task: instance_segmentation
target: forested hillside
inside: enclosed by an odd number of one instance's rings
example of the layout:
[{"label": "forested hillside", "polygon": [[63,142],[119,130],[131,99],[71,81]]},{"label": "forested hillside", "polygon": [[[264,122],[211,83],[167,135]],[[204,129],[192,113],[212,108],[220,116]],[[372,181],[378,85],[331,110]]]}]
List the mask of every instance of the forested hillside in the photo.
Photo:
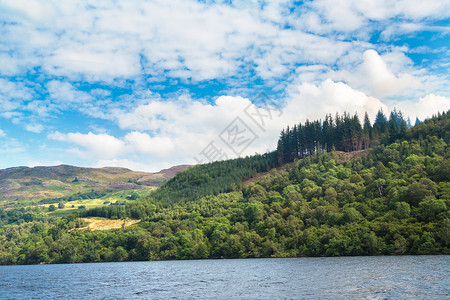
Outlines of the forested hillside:
[{"label": "forested hillside", "polygon": [[180,173],[170,180],[159,189],[153,193],[152,197],[166,204],[175,202],[196,200],[207,195],[214,195],[238,189],[244,179],[248,178],[259,172],[265,172],[277,166],[276,153],[272,152],[267,154],[216,162],[195,166],[190,169]]},{"label": "forested hillside", "polygon": [[[336,121],[325,120],[330,123],[330,136],[319,121],[297,125],[282,132],[277,153],[199,166],[180,173],[150,197],[139,199],[127,205],[109,206],[81,212],[81,217],[88,216],[141,219],[140,223],[125,228],[108,231],[77,230],[84,222],[77,213],[61,219],[50,218],[42,214],[39,220],[9,223],[0,228],[0,264],[17,264],[171,259],[317,256],[415,254],[450,254],[450,156],[449,152],[450,132],[450,111],[409,128],[408,122],[397,114],[400,123],[394,126],[395,118],[383,118],[384,130],[378,124],[379,116],[373,126],[357,125],[357,118],[345,114]],[[365,149],[366,154],[345,160],[340,159],[336,151],[350,151]],[[246,185],[242,180],[269,169],[268,173]],[[303,134],[315,126],[316,134]],[[288,164],[275,168],[277,161]],[[5,212],[0,211],[0,218],[4,219]]]}]

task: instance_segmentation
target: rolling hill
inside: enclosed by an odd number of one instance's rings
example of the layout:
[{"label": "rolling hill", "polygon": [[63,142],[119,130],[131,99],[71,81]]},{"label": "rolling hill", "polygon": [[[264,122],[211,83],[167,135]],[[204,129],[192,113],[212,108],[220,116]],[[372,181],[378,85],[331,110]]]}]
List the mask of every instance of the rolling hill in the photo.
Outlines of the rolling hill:
[{"label": "rolling hill", "polygon": [[154,173],[142,172],[138,172],[123,168],[114,167],[96,168],[88,168],[65,165],[57,166],[17,167],[0,170],[0,201],[7,202],[12,200],[17,201],[29,200],[34,201],[38,201],[48,198],[56,198],[68,196],[78,193],[91,192],[107,192],[124,190],[147,189],[153,189],[161,185],[180,171],[185,170],[191,166],[185,165],[176,166]]}]

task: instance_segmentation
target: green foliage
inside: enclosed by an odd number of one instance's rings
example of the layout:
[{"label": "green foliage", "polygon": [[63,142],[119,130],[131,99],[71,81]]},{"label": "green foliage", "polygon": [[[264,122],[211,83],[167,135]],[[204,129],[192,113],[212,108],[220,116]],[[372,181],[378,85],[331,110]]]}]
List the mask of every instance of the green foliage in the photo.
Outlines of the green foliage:
[{"label": "green foliage", "polygon": [[51,204],[64,202],[81,200],[86,199],[93,199],[100,198],[106,195],[108,191],[98,191],[90,190],[92,191],[84,192],[80,192],[70,195],[62,197],[56,198],[48,198],[40,200],[39,203],[44,204]]},{"label": "green foliage", "polygon": [[244,179],[252,177],[255,173],[267,171],[276,166],[276,152],[267,154],[218,162],[213,162],[208,164],[198,165],[179,173],[151,195],[154,198],[166,204],[182,201],[189,201],[196,200],[207,195],[215,195],[226,192],[230,192],[240,187]]}]

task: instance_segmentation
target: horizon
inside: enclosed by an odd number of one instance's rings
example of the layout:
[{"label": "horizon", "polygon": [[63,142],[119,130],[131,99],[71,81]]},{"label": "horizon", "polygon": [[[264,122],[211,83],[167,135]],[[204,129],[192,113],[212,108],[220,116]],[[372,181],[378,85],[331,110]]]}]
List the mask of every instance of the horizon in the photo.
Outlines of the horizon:
[{"label": "horizon", "polygon": [[322,119],[328,113],[357,113],[360,118],[367,111],[373,124],[376,112],[381,108],[386,116],[395,108],[414,124],[416,117],[421,120],[450,109],[449,46],[450,1],[399,1],[395,3],[376,1],[336,3],[329,0],[313,1],[300,4],[288,0],[272,3],[177,1],[146,1],[131,3],[48,1],[5,1],[0,1],[0,123],[0,168],[68,165],[93,168],[121,167],[136,171],[155,172],[179,165],[189,165],[274,151],[281,129],[306,120]]}]

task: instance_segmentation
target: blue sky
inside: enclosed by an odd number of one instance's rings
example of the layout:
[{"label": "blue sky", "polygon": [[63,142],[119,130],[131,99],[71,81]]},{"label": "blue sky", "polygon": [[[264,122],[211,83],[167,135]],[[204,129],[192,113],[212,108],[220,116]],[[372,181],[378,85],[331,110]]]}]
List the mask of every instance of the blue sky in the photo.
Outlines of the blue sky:
[{"label": "blue sky", "polygon": [[[381,1],[229,1],[68,1],[0,0],[0,167],[68,164],[93,167],[120,166],[136,170],[153,171],[179,164],[192,164],[212,158],[210,150],[215,150],[229,158],[274,150],[280,130],[288,125],[309,119],[323,118],[325,114],[346,111],[361,115],[366,111],[373,117],[380,107],[387,112],[395,107],[413,120],[426,118],[437,112],[450,109],[449,69],[450,61],[450,1],[435,0]],[[222,133],[237,126],[253,135],[239,145],[230,145]],[[263,127],[255,118],[255,112],[264,107],[268,109]],[[267,102],[257,103],[262,91]]]}]

